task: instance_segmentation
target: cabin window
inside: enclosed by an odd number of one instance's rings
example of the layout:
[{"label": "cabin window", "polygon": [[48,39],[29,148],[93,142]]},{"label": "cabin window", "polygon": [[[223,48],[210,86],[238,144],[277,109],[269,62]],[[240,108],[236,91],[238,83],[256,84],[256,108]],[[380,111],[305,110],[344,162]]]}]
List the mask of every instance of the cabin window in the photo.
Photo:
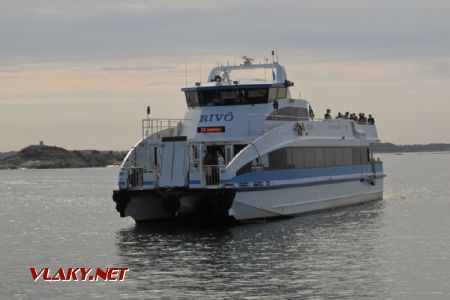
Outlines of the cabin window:
[{"label": "cabin window", "polygon": [[287,97],[287,88],[278,88],[277,99],[283,99]]},{"label": "cabin window", "polygon": [[298,148],[294,151],[292,151],[292,157],[294,165],[294,168],[305,168],[306,164],[305,159],[305,149],[301,148]]},{"label": "cabin window", "polygon": [[325,165],[329,167],[335,166],[335,153],[333,148],[326,148],[325,151]]},{"label": "cabin window", "polygon": [[368,163],[367,150],[369,148],[363,147],[288,147],[269,152],[269,165],[268,169],[315,168],[356,165]]},{"label": "cabin window", "polygon": [[304,149],[305,163],[305,168],[314,168],[315,166],[315,149],[313,148],[306,148]]},{"label": "cabin window", "polygon": [[198,96],[197,92],[193,91],[189,91],[191,92],[185,92],[186,100],[188,107],[194,107],[199,106]]},{"label": "cabin window", "polygon": [[271,101],[273,101],[279,99],[285,99],[287,96],[287,88],[283,87],[285,88],[269,88],[268,100]]},{"label": "cabin window", "polygon": [[344,152],[342,148],[337,148],[333,151],[335,151],[335,158],[336,166],[340,166],[344,165]]},{"label": "cabin window", "polygon": [[[266,119],[267,120],[277,120],[281,119],[277,116],[283,116],[282,120],[288,121],[290,120],[295,121],[301,118],[308,119],[307,112],[306,108],[300,107],[293,107],[287,106],[289,107],[284,107],[276,110],[271,113]],[[291,118],[288,117],[293,117]]]},{"label": "cabin window", "polygon": [[240,103],[239,91],[237,90],[224,90],[226,91],[221,91],[219,92],[221,101],[222,100],[223,105],[239,105]]},{"label": "cabin window", "polygon": [[263,103],[267,102],[267,89],[248,89],[250,90],[245,90],[247,93],[246,97],[249,104],[252,104]]},{"label": "cabin window", "polygon": [[219,96],[219,94],[217,90],[206,90],[204,91],[198,92],[199,96],[199,100],[200,106],[210,106],[221,105],[221,100]]},{"label": "cabin window", "polygon": [[269,91],[268,100],[271,101],[277,100],[277,95],[278,89],[276,88],[269,88]]},{"label": "cabin window", "polygon": [[216,106],[239,105],[250,105],[264,103],[268,102],[268,88],[249,88],[247,89],[231,89],[227,90],[221,89],[209,89],[194,91],[185,91],[187,104],[189,107],[204,106]]},{"label": "cabin window", "polygon": [[348,147],[349,148],[343,148],[344,152],[344,165],[352,165],[352,148]]},{"label": "cabin window", "polygon": [[361,152],[359,147],[357,148],[352,148],[352,160],[353,164],[361,164],[361,155],[360,151]]},{"label": "cabin window", "polygon": [[325,149],[323,148],[315,148],[315,167],[326,167],[325,153]]}]

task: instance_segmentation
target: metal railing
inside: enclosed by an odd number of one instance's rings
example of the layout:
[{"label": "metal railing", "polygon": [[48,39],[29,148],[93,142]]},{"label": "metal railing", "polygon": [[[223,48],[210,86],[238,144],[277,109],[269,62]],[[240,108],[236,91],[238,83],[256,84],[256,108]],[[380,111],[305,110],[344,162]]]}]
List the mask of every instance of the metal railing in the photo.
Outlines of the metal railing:
[{"label": "metal railing", "polygon": [[131,167],[129,168],[128,169],[128,186],[131,187],[142,187],[143,185],[143,180],[144,168],[142,167]]},{"label": "metal railing", "polygon": [[162,137],[166,137],[177,136],[181,134],[183,126],[183,122],[187,122],[192,120],[186,119],[153,119],[147,118],[142,120],[142,135],[144,139],[150,136],[155,136],[159,138]]},{"label": "metal railing", "polygon": [[[282,115],[266,114],[247,114],[248,128],[248,132],[249,136],[260,135],[276,127],[278,127],[288,122],[313,121],[317,121],[333,123],[333,122],[343,120],[353,120],[351,119],[337,118],[325,119],[321,118],[299,117]],[[353,121],[358,125],[374,125],[367,122],[363,122]]]},{"label": "metal railing", "polygon": [[219,185],[220,179],[220,174],[221,166],[217,165],[204,165],[203,167],[204,185],[208,186],[215,185]]},{"label": "metal railing", "polygon": [[290,122],[288,123],[303,121],[308,121],[311,119],[308,117],[299,117],[282,115],[266,114],[247,114],[248,126],[248,132],[249,136],[260,135],[272,129],[280,126],[284,124]]}]

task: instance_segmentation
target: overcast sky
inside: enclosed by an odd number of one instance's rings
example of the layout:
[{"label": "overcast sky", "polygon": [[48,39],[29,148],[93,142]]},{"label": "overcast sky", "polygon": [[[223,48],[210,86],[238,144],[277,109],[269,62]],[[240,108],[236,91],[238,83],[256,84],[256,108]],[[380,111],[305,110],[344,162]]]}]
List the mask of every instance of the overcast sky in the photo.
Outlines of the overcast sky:
[{"label": "overcast sky", "polygon": [[40,141],[72,149],[128,149],[140,138],[140,120],[150,104],[153,117],[182,117],[185,109],[184,98],[179,89],[185,85],[185,61],[188,61],[189,81],[198,81],[202,64],[202,79],[206,80],[207,70],[219,62],[239,62],[243,54],[261,61],[274,49],[278,50],[281,63],[286,66],[288,78],[296,83],[292,95],[304,97],[311,102],[317,114],[322,114],[327,107],[334,113],[348,111],[372,113],[375,117],[381,139],[400,144],[413,143],[450,142],[448,116],[450,109],[450,1],[263,1],[215,1],[25,0],[0,0],[0,151],[17,150]]}]

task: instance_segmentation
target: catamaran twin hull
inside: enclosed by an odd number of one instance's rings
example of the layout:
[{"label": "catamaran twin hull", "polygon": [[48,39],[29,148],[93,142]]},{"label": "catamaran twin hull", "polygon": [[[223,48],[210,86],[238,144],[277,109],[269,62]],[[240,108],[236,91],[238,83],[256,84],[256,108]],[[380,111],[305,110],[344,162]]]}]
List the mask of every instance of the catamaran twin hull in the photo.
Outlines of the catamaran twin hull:
[{"label": "catamaran twin hull", "polygon": [[[119,189],[114,192],[113,198],[122,217],[129,216],[139,221],[173,218],[189,215],[201,215],[213,218],[230,216],[240,220],[288,216],[382,199],[384,175],[382,161],[373,157],[372,145],[379,142],[375,125],[364,120],[357,121],[347,118],[316,120],[310,103],[305,100],[291,98],[289,88],[294,84],[287,80],[284,68],[277,63],[253,65],[247,60],[243,65],[217,67],[212,70],[206,83],[183,89],[188,107],[184,119],[152,119],[148,117],[143,120],[143,138],[129,152],[121,166],[119,177]],[[231,71],[269,69],[273,74],[274,80],[270,82],[246,82],[230,79]]]},{"label": "catamaran twin hull", "polygon": [[114,199],[117,209],[122,217],[131,216],[137,221],[159,220],[196,214],[212,218],[231,216],[238,220],[291,216],[309,212],[351,205],[381,199],[383,194],[383,177],[376,177],[376,184],[359,177],[352,179],[325,180],[321,182],[312,182],[260,188],[224,189],[220,190],[214,189],[197,189],[185,190],[181,189],[167,190],[152,190],[114,191]]}]

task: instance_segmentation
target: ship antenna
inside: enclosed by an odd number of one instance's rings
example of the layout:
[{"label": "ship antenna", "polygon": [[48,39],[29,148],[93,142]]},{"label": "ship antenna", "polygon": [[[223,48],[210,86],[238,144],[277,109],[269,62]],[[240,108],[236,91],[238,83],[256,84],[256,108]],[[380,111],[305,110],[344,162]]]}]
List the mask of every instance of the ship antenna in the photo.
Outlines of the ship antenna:
[{"label": "ship antenna", "polygon": [[[266,75],[267,69],[268,68],[264,67],[265,82],[266,84],[267,82],[267,77],[266,79],[267,76]],[[264,60],[267,65],[268,63],[268,58],[264,57]]]},{"label": "ship antenna", "polygon": [[200,69],[199,72],[200,78],[199,82],[201,83],[201,80],[202,76],[201,78],[202,74],[202,66],[201,61],[200,59],[199,64]]},{"label": "ship antenna", "polygon": [[187,88],[188,85],[188,77],[187,64],[187,60],[185,60],[185,84]]}]

